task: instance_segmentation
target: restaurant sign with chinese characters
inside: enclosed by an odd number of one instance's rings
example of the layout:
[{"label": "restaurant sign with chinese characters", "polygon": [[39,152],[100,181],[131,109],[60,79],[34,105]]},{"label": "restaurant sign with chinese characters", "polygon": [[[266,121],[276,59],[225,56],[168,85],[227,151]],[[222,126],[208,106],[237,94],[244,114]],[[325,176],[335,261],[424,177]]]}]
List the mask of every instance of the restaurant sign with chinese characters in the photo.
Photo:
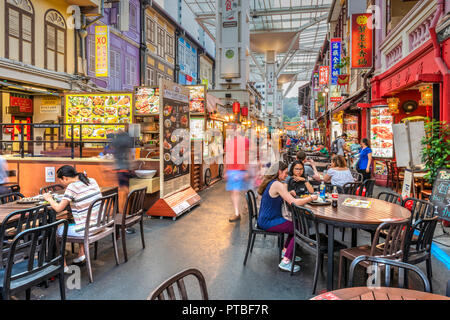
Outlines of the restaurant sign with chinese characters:
[{"label": "restaurant sign with chinese characters", "polygon": [[352,14],[351,49],[351,68],[371,68],[373,63],[373,45],[372,39],[373,35],[372,20],[372,14],[364,13],[359,14]]},{"label": "restaurant sign with chinese characters", "polygon": [[331,46],[331,77],[331,85],[337,85],[338,83],[338,77],[340,74],[340,68],[336,67],[340,64],[341,60],[341,38],[334,38],[330,40]]},{"label": "restaurant sign with chinese characters", "polygon": [[322,85],[328,85],[329,81],[329,67],[327,66],[320,66],[319,71],[319,84]]}]

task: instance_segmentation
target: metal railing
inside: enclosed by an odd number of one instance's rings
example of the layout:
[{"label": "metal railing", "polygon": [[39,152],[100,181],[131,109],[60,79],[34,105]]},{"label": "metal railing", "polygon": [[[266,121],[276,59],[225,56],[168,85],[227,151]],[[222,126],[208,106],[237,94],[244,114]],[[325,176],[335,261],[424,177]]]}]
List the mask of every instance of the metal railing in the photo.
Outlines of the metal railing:
[{"label": "metal railing", "polygon": [[[128,133],[129,123],[82,123],[84,124],[64,123],[49,124],[43,123],[0,123],[0,127],[1,137],[0,144],[2,147],[4,143],[19,143],[20,145],[19,151],[21,158],[25,158],[25,143],[31,143],[33,146],[37,143],[42,144],[50,143],[55,144],[69,144],[71,152],[70,158],[75,159],[75,149],[79,147],[79,157],[82,158],[83,148],[84,144],[88,143],[91,144],[102,144],[106,145],[112,142],[108,138],[105,130],[105,138],[97,140],[93,139],[83,139],[82,134],[83,130],[83,126],[99,126],[103,127],[108,126],[122,127]],[[44,140],[26,140],[24,132],[25,128],[26,127],[34,133],[34,129],[45,129],[50,128],[55,129],[59,129],[58,134],[58,140]],[[20,140],[3,140],[4,135],[10,133],[4,133],[4,127],[12,127],[13,132],[10,135],[15,135],[14,129],[20,126]],[[64,138],[66,135],[66,129],[69,125],[71,134],[69,138]],[[74,129],[79,127],[79,137],[74,137]],[[3,148],[1,148],[2,152]]]}]

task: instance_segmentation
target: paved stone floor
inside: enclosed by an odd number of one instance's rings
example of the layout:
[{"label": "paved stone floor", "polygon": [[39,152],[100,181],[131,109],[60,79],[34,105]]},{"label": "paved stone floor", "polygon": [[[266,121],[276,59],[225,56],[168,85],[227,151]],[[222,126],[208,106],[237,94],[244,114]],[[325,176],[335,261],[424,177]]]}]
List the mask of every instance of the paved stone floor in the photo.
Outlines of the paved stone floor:
[{"label": "paved stone floor", "polygon": [[[104,299],[145,299],[155,287],[170,276],[183,269],[193,267],[200,269],[206,278],[210,299],[250,299],[287,300],[311,298],[314,263],[314,256],[307,251],[301,250],[303,261],[299,263],[302,270],[293,276],[278,269],[278,262],[276,240],[271,237],[258,237],[245,267],[243,265],[248,233],[248,220],[246,215],[237,223],[228,223],[228,217],[232,211],[230,198],[222,181],[201,193],[203,201],[200,206],[174,221],[168,219],[146,218],[145,227],[146,249],[142,250],[139,232],[127,236],[128,255],[129,259],[127,263],[123,263],[122,247],[119,243],[120,266],[115,265],[111,240],[105,240],[100,243],[98,259],[93,263],[94,283],[89,284],[85,266],[81,268],[81,289],[67,289],[67,298],[87,300]],[[433,289],[436,294],[445,294],[445,286],[450,276],[450,271],[438,260],[433,257]],[[32,299],[59,299],[58,281],[53,281],[48,288],[39,287],[32,290]],[[317,294],[326,288],[326,263],[323,274],[319,276]],[[369,242],[369,234],[360,231],[358,243]],[[335,270],[337,279],[338,256],[335,256]],[[199,293],[195,289],[192,298],[199,298]],[[188,290],[195,283],[188,281]],[[350,232],[346,232],[346,237],[349,242]],[[421,268],[425,271],[424,263]]]}]

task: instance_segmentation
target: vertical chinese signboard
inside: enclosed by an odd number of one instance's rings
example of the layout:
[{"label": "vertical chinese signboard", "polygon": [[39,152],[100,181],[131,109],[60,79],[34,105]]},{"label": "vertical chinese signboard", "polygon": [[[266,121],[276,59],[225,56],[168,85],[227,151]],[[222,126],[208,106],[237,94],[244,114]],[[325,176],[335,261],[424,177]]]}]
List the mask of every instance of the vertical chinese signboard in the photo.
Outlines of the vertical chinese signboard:
[{"label": "vertical chinese signboard", "polygon": [[322,85],[328,85],[329,81],[329,67],[327,66],[320,66],[319,71],[319,84]]},{"label": "vertical chinese signboard", "polygon": [[223,46],[221,56],[221,78],[232,78],[239,77],[240,73],[239,52],[238,47],[239,43],[238,10],[238,0],[221,0],[222,12],[222,21],[221,29]]},{"label": "vertical chinese signboard", "polygon": [[351,53],[351,68],[371,68],[373,64],[373,43],[372,39],[373,35],[372,20],[372,14],[368,13],[364,13],[360,14],[352,14],[352,20]]},{"label": "vertical chinese signboard", "polygon": [[96,77],[108,77],[108,51],[109,53],[108,46],[108,26],[95,26],[95,67]]},{"label": "vertical chinese signboard", "polygon": [[337,85],[338,83],[338,77],[340,74],[340,69],[336,66],[340,64],[341,58],[341,38],[335,38],[330,40],[331,44],[331,85]]}]

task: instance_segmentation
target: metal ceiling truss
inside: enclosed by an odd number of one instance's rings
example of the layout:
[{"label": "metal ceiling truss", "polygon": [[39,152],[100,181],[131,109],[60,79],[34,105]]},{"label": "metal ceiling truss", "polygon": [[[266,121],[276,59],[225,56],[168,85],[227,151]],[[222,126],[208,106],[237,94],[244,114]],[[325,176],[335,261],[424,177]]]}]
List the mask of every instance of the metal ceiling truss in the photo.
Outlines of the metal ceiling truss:
[{"label": "metal ceiling truss", "polygon": [[[327,19],[333,0],[249,0],[250,6],[250,34],[282,32],[296,32],[286,53],[277,53],[277,62],[278,68],[276,72],[277,76],[289,74],[296,74],[284,94],[285,97],[298,81],[309,81],[318,55],[328,32]],[[196,20],[209,37],[215,41],[216,17],[216,0],[183,0],[195,15]],[[265,82],[265,54],[250,52],[251,62],[250,60],[251,75],[261,77]]]}]

